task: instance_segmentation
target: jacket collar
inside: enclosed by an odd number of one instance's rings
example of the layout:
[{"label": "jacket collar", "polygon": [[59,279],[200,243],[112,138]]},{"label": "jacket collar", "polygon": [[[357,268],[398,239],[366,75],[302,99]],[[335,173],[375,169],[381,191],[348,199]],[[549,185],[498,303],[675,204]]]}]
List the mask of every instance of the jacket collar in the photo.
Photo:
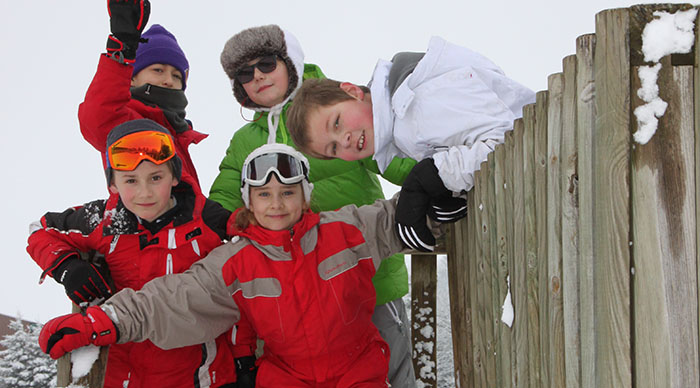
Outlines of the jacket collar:
[{"label": "jacket collar", "polygon": [[392,159],[400,152],[395,146],[393,142],[393,128],[394,114],[391,107],[391,96],[387,86],[389,73],[392,65],[390,61],[379,60],[376,66],[369,86],[372,100],[374,139],[374,153],[373,158],[377,163],[379,168],[382,173],[386,170]]},{"label": "jacket collar", "polygon": [[105,208],[103,234],[105,236],[127,234],[136,234],[148,229],[153,234],[158,233],[164,227],[171,224],[174,228],[193,220],[193,216],[195,212],[196,200],[197,195],[194,186],[185,179],[174,188],[172,192],[176,200],[176,206],[168,211],[156,220],[152,222],[141,220],[124,206],[118,194],[112,194],[107,201]]},{"label": "jacket collar", "polygon": [[[308,210],[303,213],[300,221],[295,224],[291,230],[273,231],[262,227],[258,225],[250,225],[242,231],[234,230],[234,228],[229,228],[229,235],[244,237],[260,245],[271,245],[279,247],[283,247],[287,252],[292,241],[297,242],[301,240],[311,229],[319,223],[320,218],[318,214]],[[234,221],[236,213],[242,209],[238,209],[230,219]]]}]

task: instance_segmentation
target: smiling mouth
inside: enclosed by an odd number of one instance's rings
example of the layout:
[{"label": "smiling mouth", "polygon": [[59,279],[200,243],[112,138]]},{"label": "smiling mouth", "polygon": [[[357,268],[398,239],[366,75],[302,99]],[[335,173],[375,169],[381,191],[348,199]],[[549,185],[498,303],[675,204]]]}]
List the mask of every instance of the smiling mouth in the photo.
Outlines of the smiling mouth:
[{"label": "smiling mouth", "polygon": [[365,136],[364,131],[358,140],[357,147],[359,151],[362,151],[364,149],[365,145]]},{"label": "smiling mouth", "polygon": [[263,91],[272,86],[273,85],[267,85],[260,87],[257,92],[258,93],[262,92]]}]

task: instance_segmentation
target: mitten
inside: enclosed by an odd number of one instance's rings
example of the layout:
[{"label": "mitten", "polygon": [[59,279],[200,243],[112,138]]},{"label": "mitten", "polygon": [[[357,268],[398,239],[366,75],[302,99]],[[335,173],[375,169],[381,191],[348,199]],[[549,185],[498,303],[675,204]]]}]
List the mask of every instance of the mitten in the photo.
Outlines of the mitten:
[{"label": "mitten", "polygon": [[257,370],[257,366],[255,364],[255,360],[256,360],[254,356],[247,356],[234,359],[236,372],[238,388],[254,388],[255,386]]},{"label": "mitten", "polygon": [[79,258],[77,253],[64,258],[60,263],[52,272],[52,275],[56,281],[64,286],[66,294],[75,304],[79,305],[90,302],[99,298],[108,299],[112,294],[112,290],[107,282],[105,274],[93,264]]},{"label": "mitten", "polygon": [[400,191],[396,212],[395,220],[400,238],[407,247],[424,252],[433,252],[436,243],[435,239],[427,226],[426,217],[430,212],[431,200],[435,198],[441,198],[452,193],[444,185],[435,166],[432,158],[426,158],[415,165],[405,180]]},{"label": "mitten", "polygon": [[116,343],[118,339],[118,332],[113,323],[100,307],[94,306],[89,308],[83,313],[77,313],[60,316],[49,321],[44,325],[39,335],[39,344],[43,352],[47,353],[54,359],[58,359],[66,353],[81,347],[91,344],[99,346],[104,346]]},{"label": "mitten", "polygon": [[467,213],[467,204],[465,199],[460,197],[454,197],[450,192],[448,194],[432,199],[428,211],[428,216],[435,221],[443,223],[450,223],[455,222],[465,217]]},{"label": "mitten", "polygon": [[107,43],[107,52],[109,56],[117,59],[121,59],[126,63],[133,63],[141,36],[149,18],[150,12],[150,4],[148,0],[108,0],[108,10],[110,17],[110,29],[112,34],[109,37]]}]

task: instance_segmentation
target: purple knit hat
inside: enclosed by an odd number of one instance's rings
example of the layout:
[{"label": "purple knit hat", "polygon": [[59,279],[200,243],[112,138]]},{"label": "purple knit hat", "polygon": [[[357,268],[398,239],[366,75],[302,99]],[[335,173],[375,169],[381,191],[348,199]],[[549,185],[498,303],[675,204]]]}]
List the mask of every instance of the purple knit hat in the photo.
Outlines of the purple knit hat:
[{"label": "purple knit hat", "polygon": [[178,44],[175,36],[168,31],[162,26],[158,24],[153,24],[147,31],[142,34],[142,38],[149,40],[146,43],[140,42],[136,54],[134,65],[133,75],[135,75],[144,68],[156,63],[167,64],[172,66],[179,70],[183,77],[182,86],[183,91],[186,87],[186,82],[188,75],[189,65],[186,57],[183,51]]}]

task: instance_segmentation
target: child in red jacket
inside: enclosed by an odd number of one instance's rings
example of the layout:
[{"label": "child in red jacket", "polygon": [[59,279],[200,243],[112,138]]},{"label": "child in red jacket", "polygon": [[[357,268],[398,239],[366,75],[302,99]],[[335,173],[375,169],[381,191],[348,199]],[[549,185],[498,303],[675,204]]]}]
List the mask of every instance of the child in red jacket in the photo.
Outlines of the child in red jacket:
[{"label": "child in red jacket", "polygon": [[142,34],[150,15],[150,4],[148,0],[108,0],[111,34],[108,39],[106,53],[101,55],[96,73],[79,108],[78,114],[81,131],[85,139],[102,154],[103,162],[106,167],[105,150],[105,141],[110,130],[117,125],[127,121],[142,118],[151,119],[168,129],[174,140],[175,149],[183,164],[183,173],[192,177],[194,182],[199,185],[198,178],[188,150],[189,145],[198,143],[208,136],[194,130],[190,121],[185,118],[186,98],[184,93],[189,70],[189,64],[175,37],[162,26],[155,24]]},{"label": "child in red jacket", "polygon": [[[108,199],[95,201],[57,213],[46,213],[38,224],[33,224],[27,251],[43,270],[42,281],[47,274],[64,286],[68,295],[76,304],[83,305],[110,297],[112,292],[126,288],[139,289],[150,280],[170,274],[183,272],[219,245],[226,236],[226,226],[230,213],[215,202],[206,199],[188,175],[181,174],[182,166],[169,131],[151,120],[139,119],[120,124],[109,133],[106,142],[108,165],[105,171],[111,195]],[[234,361],[230,341],[225,334],[209,340],[170,350],[163,350],[149,341],[124,343],[110,347],[104,386],[109,388],[166,386],[187,388],[227,386],[235,381]],[[113,281],[113,287],[107,283],[104,270],[95,264],[81,258],[81,254],[95,251],[103,255]]]}]

